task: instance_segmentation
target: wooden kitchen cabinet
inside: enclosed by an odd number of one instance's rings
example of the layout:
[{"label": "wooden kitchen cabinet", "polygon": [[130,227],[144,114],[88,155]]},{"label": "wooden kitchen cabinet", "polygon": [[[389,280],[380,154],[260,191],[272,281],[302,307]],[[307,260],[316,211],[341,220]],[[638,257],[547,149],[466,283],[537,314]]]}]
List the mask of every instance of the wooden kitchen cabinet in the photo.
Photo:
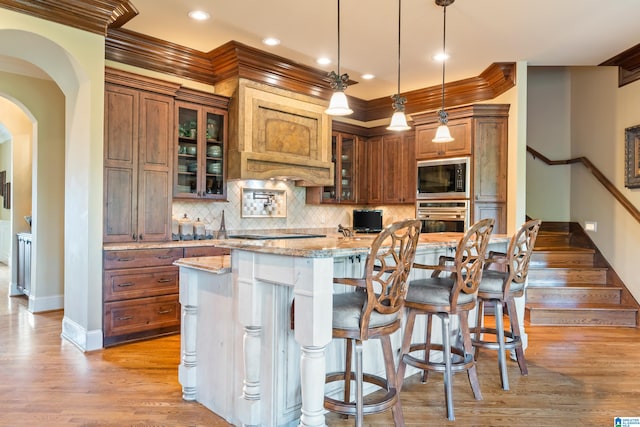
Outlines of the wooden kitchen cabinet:
[{"label": "wooden kitchen cabinet", "polygon": [[173,265],[176,260],[182,258],[184,253],[183,248],[140,249],[104,251],[103,294],[103,323],[104,347],[124,342],[179,332],[181,309],[178,301],[179,285],[178,267]]},{"label": "wooden kitchen cabinet", "polygon": [[[104,143],[104,219],[103,242],[165,241],[170,239],[171,211],[171,194],[173,150],[173,126],[174,100],[171,94],[177,89],[175,85],[109,69],[106,73]],[[159,91],[153,92],[146,90],[151,88]]]},{"label": "wooden kitchen cabinet", "polygon": [[372,205],[379,204],[397,204],[414,203],[416,199],[416,180],[415,139],[413,131],[410,131],[373,136],[368,139],[366,154],[367,184],[365,189],[368,196],[367,203]]},{"label": "wooden kitchen cabinet", "polygon": [[[438,122],[416,125],[415,133],[416,135],[416,160],[423,160],[446,157],[470,156],[472,143],[471,120],[470,118],[457,119],[449,120],[448,125],[449,129],[454,141],[447,143],[434,143],[432,140],[440,123]],[[433,120],[437,120],[436,116]]]},{"label": "wooden kitchen cabinet", "polygon": [[[449,125],[454,141],[450,143],[438,144],[436,148],[431,141],[438,125],[437,116],[434,112],[412,115],[416,128],[416,156],[418,160],[446,157],[471,156],[470,224],[482,218],[491,218],[495,220],[494,233],[505,233],[507,218],[507,186],[508,122],[509,104],[475,104],[462,107],[449,109]],[[438,153],[439,146],[443,146]]]},{"label": "wooden kitchen cabinet", "polygon": [[355,204],[358,197],[358,180],[360,176],[359,171],[363,168],[362,163],[363,159],[359,158],[359,153],[363,152],[360,146],[362,142],[360,137],[356,135],[348,133],[334,131],[332,134],[332,161],[334,164],[334,184],[329,186],[307,188],[307,203],[312,204]]},{"label": "wooden kitchen cabinet", "polygon": [[172,263],[181,258],[226,255],[230,253],[229,249],[212,246],[191,246],[164,248],[113,250],[105,250],[103,254],[103,324],[104,346],[107,346],[179,332],[181,311],[179,300],[179,268]]},{"label": "wooden kitchen cabinet", "polygon": [[[209,105],[192,102],[176,101],[175,163],[176,165],[173,194],[174,198],[193,199],[213,199],[226,200],[226,160],[227,146],[226,142],[227,130],[227,98],[197,93],[197,99]],[[195,92],[182,89],[178,93],[177,99],[188,98],[194,98]]]},{"label": "wooden kitchen cabinet", "polygon": [[383,136],[382,141],[383,158],[382,159],[382,166],[383,204],[394,204],[415,203],[417,186],[416,181],[417,168],[415,156],[415,139],[413,131],[405,131],[407,132],[396,133]]}]

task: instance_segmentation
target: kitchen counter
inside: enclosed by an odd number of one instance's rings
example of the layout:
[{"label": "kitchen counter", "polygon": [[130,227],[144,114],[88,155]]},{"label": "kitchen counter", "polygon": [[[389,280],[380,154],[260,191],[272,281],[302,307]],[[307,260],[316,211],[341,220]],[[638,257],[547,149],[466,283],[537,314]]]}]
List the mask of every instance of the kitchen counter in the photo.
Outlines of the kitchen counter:
[{"label": "kitchen counter", "polygon": [[[104,245],[104,250],[152,249],[157,248],[191,247],[212,246],[233,249],[245,249],[255,252],[277,254],[302,257],[318,258],[348,255],[360,255],[368,253],[371,242],[378,234],[357,234],[353,237],[344,237],[338,232],[325,232],[326,237],[321,237],[286,239],[227,239],[185,240],[161,242],[125,243],[112,243]],[[421,233],[419,249],[453,247],[463,234],[460,233],[445,233]],[[509,241],[507,235],[492,235],[492,243]]]},{"label": "kitchen counter", "polygon": [[[185,400],[196,400],[234,425],[261,425],[267,427],[326,427],[323,403],[325,388],[325,373],[339,367],[344,357],[343,343],[331,339],[332,293],[353,291],[334,286],[332,277],[361,277],[366,257],[375,234],[346,238],[336,234],[320,238],[269,240],[233,239],[210,241],[217,246],[231,249],[231,274],[225,257],[181,259],[175,263],[180,266],[180,302],[182,307],[181,362],[179,368],[179,378]],[[421,235],[415,262],[434,264],[440,255],[451,253],[462,233],[435,233]],[[366,364],[374,369],[375,373],[384,372],[377,346],[373,345],[367,352]],[[508,237],[499,235],[491,238],[490,249],[504,251]],[[438,320],[434,319],[432,332],[435,339],[440,337]],[[429,272],[413,269],[411,280]],[[416,333],[424,334],[424,326],[417,325]],[[293,319],[291,302],[295,297]]]}]

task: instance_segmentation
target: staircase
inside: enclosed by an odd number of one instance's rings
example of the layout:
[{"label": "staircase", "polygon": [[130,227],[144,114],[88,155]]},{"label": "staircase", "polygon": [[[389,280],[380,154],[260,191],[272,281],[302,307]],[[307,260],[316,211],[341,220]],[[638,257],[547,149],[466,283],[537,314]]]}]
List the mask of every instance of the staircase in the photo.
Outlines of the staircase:
[{"label": "staircase", "polygon": [[543,222],[537,239],[529,268],[525,310],[525,319],[532,325],[610,326],[637,327],[639,306],[589,238],[577,223]]}]

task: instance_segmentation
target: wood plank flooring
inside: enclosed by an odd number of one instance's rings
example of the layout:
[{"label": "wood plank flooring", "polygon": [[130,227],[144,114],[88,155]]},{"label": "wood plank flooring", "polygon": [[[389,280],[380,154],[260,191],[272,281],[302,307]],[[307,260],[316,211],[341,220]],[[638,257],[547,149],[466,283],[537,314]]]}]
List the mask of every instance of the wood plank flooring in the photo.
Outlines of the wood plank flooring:
[{"label": "wood plank flooring", "polygon": [[[6,297],[6,268],[0,268],[0,289],[4,296],[0,303],[0,426],[229,426],[226,422],[199,404],[182,400],[177,374],[179,359],[179,335],[84,353],[60,337],[62,311],[34,315],[27,311],[25,297]],[[495,352],[480,352],[478,368],[484,400],[475,402],[465,375],[454,375],[454,398],[456,421],[446,421],[442,376],[433,374],[427,384],[421,384],[416,375],[405,382],[402,399],[407,426],[509,426],[513,427],[578,426],[612,426],[615,416],[640,416],[640,329],[600,327],[539,327],[528,327],[529,345],[526,354],[529,366],[529,376],[521,376],[515,362],[509,361],[510,392],[501,390]],[[365,426],[392,426],[390,413],[365,417]],[[353,426],[353,419],[344,420],[334,414],[327,414],[328,426]]]}]

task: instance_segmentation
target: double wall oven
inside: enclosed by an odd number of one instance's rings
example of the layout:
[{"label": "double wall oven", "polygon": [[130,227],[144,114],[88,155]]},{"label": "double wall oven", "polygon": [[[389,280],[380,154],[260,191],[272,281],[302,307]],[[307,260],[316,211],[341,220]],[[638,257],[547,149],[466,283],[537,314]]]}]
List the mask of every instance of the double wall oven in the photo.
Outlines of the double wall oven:
[{"label": "double wall oven", "polygon": [[417,190],[416,217],[422,221],[422,233],[443,232],[463,232],[467,230],[469,219],[470,170],[470,157],[465,157],[418,161],[417,165]]}]

